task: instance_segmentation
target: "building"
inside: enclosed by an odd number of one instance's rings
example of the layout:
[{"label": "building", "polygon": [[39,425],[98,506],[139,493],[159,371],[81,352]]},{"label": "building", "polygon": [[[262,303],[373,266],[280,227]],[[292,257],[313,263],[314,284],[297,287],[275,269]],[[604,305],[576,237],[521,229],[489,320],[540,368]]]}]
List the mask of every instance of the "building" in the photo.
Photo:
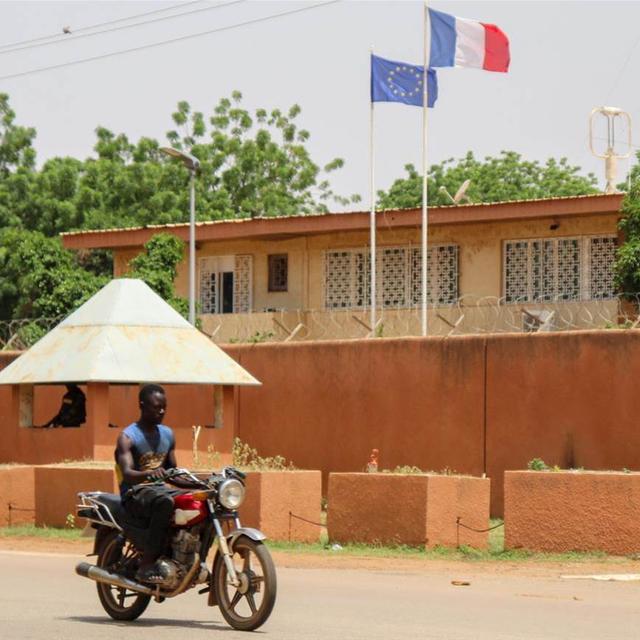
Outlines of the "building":
[{"label": "building", "polygon": [[[217,341],[356,338],[371,335],[420,335],[421,276],[420,209],[382,211],[377,214],[378,251],[377,258],[379,324],[369,328],[369,212],[203,222],[197,223],[197,292],[202,328]],[[438,335],[487,331],[515,331],[580,328],[616,321],[618,312],[613,269],[622,194],[602,194],[525,201],[436,207],[429,210],[429,334]],[[63,244],[70,249],[104,248],[113,250],[115,277],[126,273],[129,262],[155,233],[168,232],[188,241],[189,224],[63,233]],[[176,281],[177,294],[187,296],[187,265],[186,254]]]}]

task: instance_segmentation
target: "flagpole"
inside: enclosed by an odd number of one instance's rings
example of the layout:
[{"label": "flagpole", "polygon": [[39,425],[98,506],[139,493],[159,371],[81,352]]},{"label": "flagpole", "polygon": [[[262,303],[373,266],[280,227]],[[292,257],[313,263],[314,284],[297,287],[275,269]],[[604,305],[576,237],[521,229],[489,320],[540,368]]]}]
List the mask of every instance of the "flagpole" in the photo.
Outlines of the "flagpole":
[{"label": "flagpole", "polygon": [[422,319],[422,336],[428,336],[428,317],[427,313],[428,287],[427,279],[428,271],[428,227],[427,160],[427,136],[428,114],[428,74],[429,54],[427,41],[429,33],[429,19],[427,1],[424,1],[424,30],[423,45],[424,49],[423,90],[423,124],[422,157],[423,182],[422,189],[422,271],[422,307],[421,311]]},{"label": "flagpole", "polygon": [[[370,129],[369,133],[370,169],[370,297],[370,324],[372,335],[375,335],[376,323],[376,218],[374,158],[374,104],[372,94],[370,97]],[[373,72],[372,66],[373,46],[370,51],[370,79]]]}]

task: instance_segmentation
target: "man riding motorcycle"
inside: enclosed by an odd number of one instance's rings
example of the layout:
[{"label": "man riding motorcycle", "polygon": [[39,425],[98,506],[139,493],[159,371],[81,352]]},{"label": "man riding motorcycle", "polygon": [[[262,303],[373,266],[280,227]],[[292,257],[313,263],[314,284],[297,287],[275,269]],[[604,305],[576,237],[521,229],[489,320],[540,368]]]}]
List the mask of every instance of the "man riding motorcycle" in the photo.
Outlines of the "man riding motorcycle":
[{"label": "man riding motorcycle", "polygon": [[169,470],[177,467],[175,456],[175,437],[171,428],[161,423],[166,411],[166,396],[163,388],[155,384],[146,384],[139,392],[140,418],[125,428],[118,437],[115,454],[121,496],[125,510],[132,518],[148,520],[146,540],[138,572],[135,577],[142,582],[159,583],[165,578],[157,561],[166,545],[174,506],[173,497],[177,491],[161,483]]}]

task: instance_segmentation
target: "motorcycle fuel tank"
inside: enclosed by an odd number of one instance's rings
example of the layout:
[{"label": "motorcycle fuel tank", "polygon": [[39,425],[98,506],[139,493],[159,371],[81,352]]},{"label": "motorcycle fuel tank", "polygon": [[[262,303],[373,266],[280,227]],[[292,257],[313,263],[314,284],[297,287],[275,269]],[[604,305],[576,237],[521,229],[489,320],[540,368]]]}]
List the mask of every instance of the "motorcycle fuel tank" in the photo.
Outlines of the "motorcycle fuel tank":
[{"label": "motorcycle fuel tank", "polygon": [[174,524],[177,526],[190,526],[199,523],[207,517],[207,509],[204,501],[199,500],[195,500],[191,494],[175,495],[174,502],[175,507],[174,512]]}]

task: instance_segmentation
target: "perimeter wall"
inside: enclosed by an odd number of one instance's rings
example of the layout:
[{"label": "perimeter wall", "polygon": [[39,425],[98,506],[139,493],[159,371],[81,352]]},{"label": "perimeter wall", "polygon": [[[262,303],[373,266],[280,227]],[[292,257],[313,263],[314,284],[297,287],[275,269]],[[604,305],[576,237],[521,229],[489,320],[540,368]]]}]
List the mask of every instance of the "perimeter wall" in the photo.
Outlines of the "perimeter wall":
[{"label": "perimeter wall", "polygon": [[[492,514],[501,515],[503,470],[524,468],[532,457],[542,457],[548,465],[594,469],[640,469],[640,429],[636,399],[640,368],[640,330],[611,331],[521,335],[523,334],[422,339],[418,338],[242,345],[230,345],[224,349],[263,383],[261,387],[244,387],[236,392],[236,435],[264,455],[283,455],[300,468],[321,469],[325,486],[329,471],[363,471],[372,448],[380,449],[380,468],[391,469],[399,465],[414,465],[426,470],[450,470],[491,477]],[[177,426],[180,463],[189,465],[190,423],[205,424],[212,411],[210,387],[168,390],[169,408],[167,423]],[[48,462],[70,458],[68,440],[76,440],[83,429],[45,430],[38,436],[46,439],[46,455],[35,460],[11,458],[6,448],[8,392],[0,386],[0,426],[4,433],[0,462]],[[111,413],[124,419],[123,404],[135,420],[135,400],[124,403],[123,390],[114,393]],[[43,404],[53,416],[64,389],[52,388],[41,391]],[[200,445],[201,456],[206,457],[206,445]],[[232,434],[225,433],[226,451]]]},{"label": "perimeter wall", "polygon": [[504,470],[523,469],[534,456],[551,465],[592,469],[640,469],[640,422],[638,396],[640,376],[640,330],[610,330],[595,332],[523,334],[421,339],[417,338],[267,345],[234,346],[227,351],[263,383],[263,387],[241,389],[239,393],[239,436],[265,455],[282,454],[300,467],[322,469],[325,484],[328,472],[363,470],[373,447],[380,450],[380,467],[390,469],[400,465],[414,465],[426,470],[451,469],[462,473],[485,474],[491,478],[492,514],[502,515]]}]

